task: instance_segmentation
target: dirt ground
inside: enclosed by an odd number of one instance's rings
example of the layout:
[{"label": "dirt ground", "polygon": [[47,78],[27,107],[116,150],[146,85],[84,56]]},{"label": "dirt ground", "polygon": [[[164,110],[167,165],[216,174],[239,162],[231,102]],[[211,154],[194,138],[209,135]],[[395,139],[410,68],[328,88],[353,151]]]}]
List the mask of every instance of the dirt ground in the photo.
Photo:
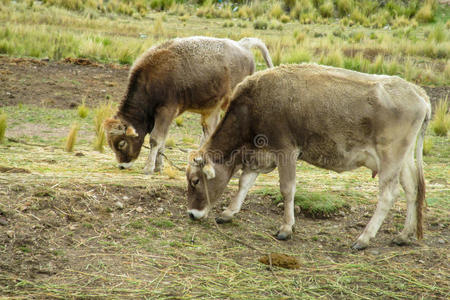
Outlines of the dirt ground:
[{"label": "dirt ground", "polygon": [[[43,60],[14,58],[0,56],[0,106],[13,105],[20,103],[25,104],[42,105],[59,108],[73,108],[80,104],[84,97],[87,105],[94,106],[101,102],[109,100],[119,102],[126,88],[128,70],[128,66],[108,65],[101,65],[84,60],[76,59],[67,59],[60,62],[48,62]],[[442,87],[424,87],[430,97],[431,102],[435,104],[437,100],[444,99],[450,92],[450,86]]]},{"label": "dirt ground", "polygon": [[[64,168],[66,161],[57,158],[61,153],[51,147],[38,147],[11,143],[1,148],[1,153],[34,153],[27,157],[24,168],[13,167],[0,156],[0,296],[37,299],[60,298],[148,298],[181,299],[198,297],[219,299],[232,298],[297,298],[308,297],[343,298],[393,298],[397,299],[420,298],[449,299],[449,245],[450,237],[448,212],[427,208],[425,240],[403,247],[394,246],[390,242],[400,230],[405,216],[404,201],[394,207],[368,250],[353,253],[349,247],[366,225],[374,209],[374,200],[355,205],[327,219],[313,219],[301,213],[296,215],[296,225],[293,239],[282,243],[273,238],[283,212],[268,195],[250,194],[236,220],[220,227],[230,236],[249,243],[264,253],[279,252],[297,256],[300,266],[298,270],[275,269],[275,276],[257,261],[261,253],[238,244],[217,232],[211,220],[195,222],[187,218],[184,177],[169,181],[161,176],[146,177],[111,169],[106,172],[67,173],[51,169]],[[67,109],[75,108],[85,98],[88,105],[93,106],[108,99],[119,101],[125,89],[128,69],[120,66],[82,65],[71,62],[51,62],[0,57],[0,106],[26,104]],[[84,155],[70,156],[69,163],[89,166],[93,154],[85,150]],[[426,88],[433,102],[450,93],[450,87]],[[430,184],[430,189],[447,189],[448,182]],[[236,188],[235,184],[222,198],[229,200]],[[220,213],[223,205],[217,205],[212,215]],[[35,163],[39,171],[29,169]]]}]

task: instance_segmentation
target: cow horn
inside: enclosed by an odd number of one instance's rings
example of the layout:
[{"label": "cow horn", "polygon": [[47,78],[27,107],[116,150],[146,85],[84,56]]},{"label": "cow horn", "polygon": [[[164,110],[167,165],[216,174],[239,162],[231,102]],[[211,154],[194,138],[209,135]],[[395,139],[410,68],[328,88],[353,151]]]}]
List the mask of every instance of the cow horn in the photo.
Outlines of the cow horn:
[{"label": "cow horn", "polygon": [[121,122],[121,121],[114,118],[108,118],[110,119],[106,119],[103,124],[105,129],[108,134],[117,135],[121,135],[125,133],[125,127]]},{"label": "cow horn", "polygon": [[202,166],[204,162],[204,160],[200,152],[196,151],[191,151],[189,155],[189,160],[188,160],[191,165],[196,166]]}]

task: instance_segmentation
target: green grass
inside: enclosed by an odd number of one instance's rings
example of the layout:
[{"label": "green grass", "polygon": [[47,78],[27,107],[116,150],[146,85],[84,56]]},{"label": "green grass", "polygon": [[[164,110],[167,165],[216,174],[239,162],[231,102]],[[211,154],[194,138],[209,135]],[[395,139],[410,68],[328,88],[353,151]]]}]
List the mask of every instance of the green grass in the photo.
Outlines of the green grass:
[{"label": "green grass", "polygon": [[78,129],[79,131],[79,125],[78,123],[74,123],[72,126],[66,139],[65,146],[65,151],[68,152],[73,152],[74,147],[77,139]]},{"label": "green grass", "polygon": [[86,106],[85,102],[85,98],[83,98],[82,103],[82,104],[77,107],[77,111],[80,118],[86,118],[89,112],[89,108]]}]

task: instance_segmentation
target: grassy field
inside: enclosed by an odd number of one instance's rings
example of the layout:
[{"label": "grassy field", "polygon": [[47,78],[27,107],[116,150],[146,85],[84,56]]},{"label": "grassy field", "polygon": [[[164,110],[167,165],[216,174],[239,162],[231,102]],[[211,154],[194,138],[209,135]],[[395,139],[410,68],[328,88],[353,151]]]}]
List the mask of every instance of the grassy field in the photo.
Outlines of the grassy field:
[{"label": "grassy field", "polygon": [[[166,155],[174,165],[157,174],[145,176],[142,171],[148,150],[144,149],[132,170],[119,170],[109,147],[102,153],[94,150],[95,130],[95,107],[110,100],[115,106],[125,90],[127,68],[141,52],[154,44],[177,36],[206,35],[239,39],[246,36],[257,36],[266,42],[276,64],[312,61],[375,73],[396,74],[439,92],[432,100],[445,99],[450,83],[448,16],[449,6],[436,7],[432,22],[417,22],[417,13],[402,26],[394,24],[395,18],[380,28],[372,24],[345,24],[345,16],[325,17],[330,1],[323,1],[312,12],[314,23],[302,19],[270,2],[270,8],[255,16],[258,7],[241,5],[233,12],[231,6],[221,10],[210,2],[203,5],[172,5],[155,9],[119,4],[136,2],[108,1],[110,8],[97,9],[97,1],[23,1],[0,1],[0,44],[0,53],[9,56],[0,58],[0,138],[6,123],[5,137],[0,147],[0,298],[29,299],[121,299],[125,298],[170,299],[212,298],[217,299],[271,299],[316,298],[337,299],[410,298],[445,299],[450,297],[448,252],[450,197],[450,139],[439,129],[439,136],[429,127],[424,167],[427,186],[425,239],[404,247],[393,246],[389,243],[403,227],[406,207],[402,193],[369,249],[353,253],[349,247],[363,229],[375,209],[378,183],[365,168],[339,175],[298,162],[297,168],[297,211],[294,238],[283,243],[273,238],[282,218],[276,172],[260,176],[235,220],[220,227],[228,236],[248,244],[251,248],[229,239],[216,229],[212,218],[218,214],[237,190],[237,179],[233,178],[223,198],[206,221],[193,222],[186,215],[185,151],[197,148],[201,132],[198,115],[187,113],[171,127]],[[295,270],[274,267],[272,271],[258,261],[261,256],[273,252],[291,255],[299,261],[300,268]],[[75,122],[79,129],[72,153],[65,151],[67,135]],[[61,61],[67,57],[89,59],[87,67]],[[334,13],[339,15],[339,6],[346,1],[333,1]],[[259,69],[266,68],[259,53],[255,53]],[[442,113],[441,127],[448,126],[448,114]],[[255,29],[257,23],[267,23],[267,30]],[[166,1],[147,1],[164,6]],[[83,109],[77,109],[82,102],[87,106]]]}]

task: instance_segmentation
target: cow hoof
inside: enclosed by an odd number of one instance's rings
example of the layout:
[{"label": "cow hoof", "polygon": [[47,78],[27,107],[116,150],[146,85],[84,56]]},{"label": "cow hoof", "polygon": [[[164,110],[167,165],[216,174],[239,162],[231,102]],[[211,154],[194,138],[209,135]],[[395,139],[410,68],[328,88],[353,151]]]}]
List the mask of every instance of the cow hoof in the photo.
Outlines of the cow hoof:
[{"label": "cow hoof", "polygon": [[411,240],[409,238],[399,235],[392,240],[392,244],[394,244],[398,246],[404,246],[411,245]]},{"label": "cow hoof", "polygon": [[143,172],[144,172],[145,175],[150,175],[154,173],[153,169],[152,171],[151,168],[144,168]]},{"label": "cow hoof", "polygon": [[290,233],[282,232],[278,231],[275,235],[276,239],[281,240],[287,240],[291,238],[292,236],[292,234]]},{"label": "cow hoof", "polygon": [[217,224],[220,224],[231,223],[232,221],[231,217],[230,219],[229,219],[221,217],[217,217],[215,220]]},{"label": "cow hoof", "polygon": [[359,250],[363,250],[367,248],[368,246],[368,244],[358,241],[356,241],[351,247],[351,249],[361,251]]}]

